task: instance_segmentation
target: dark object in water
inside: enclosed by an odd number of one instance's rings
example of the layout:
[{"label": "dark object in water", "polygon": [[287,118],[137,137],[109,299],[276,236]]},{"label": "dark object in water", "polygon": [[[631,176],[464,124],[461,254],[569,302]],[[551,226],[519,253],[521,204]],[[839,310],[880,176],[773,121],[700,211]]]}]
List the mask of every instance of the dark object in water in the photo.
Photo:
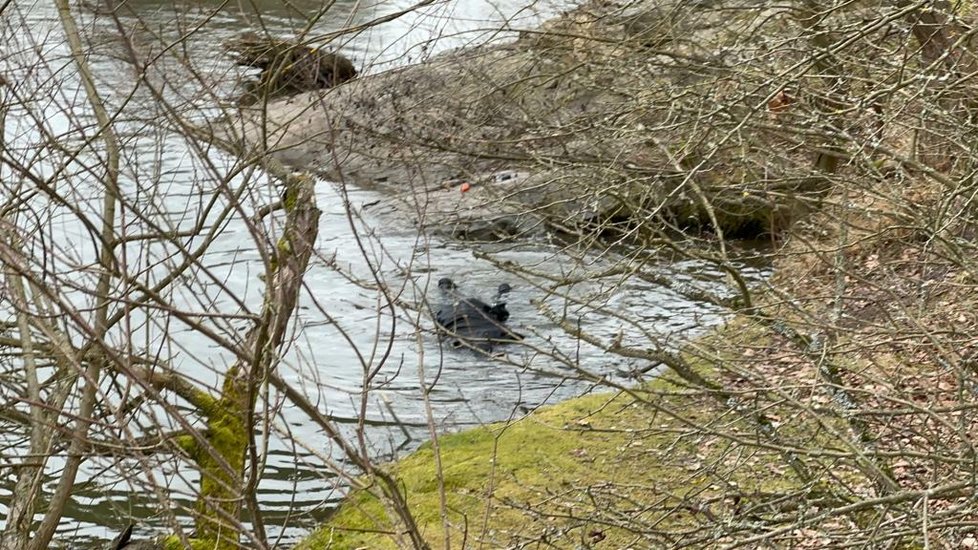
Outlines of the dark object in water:
[{"label": "dark object in water", "polygon": [[123,532],[118,535],[109,545],[110,550],[119,550],[125,548],[129,544],[134,526],[134,524],[130,523]]},{"label": "dark object in water", "polygon": [[305,45],[298,41],[279,39],[250,32],[246,32],[225,43],[226,50],[233,54],[235,64],[261,69],[259,83],[253,86],[252,93],[264,93],[269,96],[282,95],[332,87],[356,77],[357,72],[351,61],[341,54]]},{"label": "dark object in water", "polygon": [[108,550],[162,550],[163,546],[160,542],[149,540],[131,540],[132,533],[134,528],[134,524],[130,523],[123,532],[118,535],[108,546]]},{"label": "dark object in water", "polygon": [[443,303],[436,313],[435,320],[441,332],[450,339],[453,347],[470,346],[490,353],[497,344],[514,342],[524,339],[522,335],[511,330],[503,324],[511,317],[502,298],[511,291],[511,286],[505,283],[501,284],[491,305],[477,298],[462,298],[457,292],[457,287],[451,279],[443,278],[438,281],[438,286],[443,296]]}]

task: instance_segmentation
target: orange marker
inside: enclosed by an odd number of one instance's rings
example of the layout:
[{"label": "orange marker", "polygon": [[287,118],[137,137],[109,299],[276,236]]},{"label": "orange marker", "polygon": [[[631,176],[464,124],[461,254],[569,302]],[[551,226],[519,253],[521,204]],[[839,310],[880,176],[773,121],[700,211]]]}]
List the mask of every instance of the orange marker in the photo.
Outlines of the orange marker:
[{"label": "orange marker", "polygon": [[785,111],[794,103],[794,99],[783,90],[780,90],[768,103],[768,110],[773,113],[777,114]]}]

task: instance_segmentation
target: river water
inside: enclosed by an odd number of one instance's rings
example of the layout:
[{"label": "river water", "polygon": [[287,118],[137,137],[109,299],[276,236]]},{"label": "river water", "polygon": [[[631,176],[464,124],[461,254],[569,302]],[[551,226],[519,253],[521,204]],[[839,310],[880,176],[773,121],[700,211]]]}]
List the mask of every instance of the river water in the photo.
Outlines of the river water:
[{"label": "river water", "polygon": [[[626,372],[650,366],[616,357],[573,338],[540,313],[542,306],[559,312],[588,331],[609,341],[620,333],[625,345],[639,345],[650,338],[677,343],[722,319],[721,311],[637,278],[595,276],[622,259],[613,253],[595,254],[540,242],[475,247],[420,234],[416,228],[373,217],[370,207],[379,198],[373,190],[345,189],[321,181],[316,199],[323,212],[316,256],[307,275],[292,343],[278,372],[338,420],[352,438],[356,420],[365,410],[366,444],[374,457],[390,458],[414,449],[429,436],[430,425],[440,432],[516,417],[538,406],[603,388],[593,380],[627,381]],[[188,58],[213,75],[237,74],[220,52],[220,43],[239,31],[261,25],[278,35],[297,34],[323,4],[309,0],[201,3],[136,0],[118,11],[122,26],[86,11],[80,18],[94,37],[129,29],[145,43],[184,34]],[[273,422],[267,438],[266,464],[258,490],[270,535],[287,543],[301,537],[334,507],[346,488],[326,463],[345,463],[318,428],[295,409],[277,402],[273,391]],[[553,14],[559,6],[506,0],[460,0],[434,3],[423,10],[333,42],[368,72],[415,61],[449,48],[500,38],[499,27],[526,28]],[[132,519],[139,521],[138,536],[148,536],[167,528],[167,515],[146,488],[148,479],[167,488],[177,521],[188,526],[195,476],[175,462],[152,463],[145,472],[120,476],[118,461],[94,459],[86,463],[81,486],[72,499],[58,539],[66,548],[89,548],[110,537]],[[208,181],[221,176],[234,181],[235,160],[218,151],[194,151],[177,133],[131,123],[125,124],[125,191],[154,218],[184,229],[204,207]],[[428,303],[437,299],[434,280],[450,275],[467,292],[489,298],[500,281],[515,287],[508,300],[512,324],[527,337],[525,345],[511,346],[503,357],[489,358],[466,351],[443,348],[431,331]],[[43,78],[37,78],[36,98],[48,93],[65,101],[32,108],[59,139],[71,145],[72,129],[83,127],[72,115],[79,86],[64,61],[67,50],[52,6],[17,3],[4,17],[5,32],[21,32],[17,50],[7,49],[0,65],[8,79],[39,65],[33,56],[54,61],[45,69],[59,76],[56,90]],[[170,304],[185,311],[230,313],[260,307],[262,262],[244,222],[236,218],[222,223],[222,230],[203,258],[210,282],[187,282],[171,291]],[[159,354],[180,371],[203,384],[214,385],[233,358],[228,351],[173,317],[134,311],[128,336],[154,345],[166,342]],[[49,269],[66,274],[96,255],[78,218],[48,204],[44,209],[48,237],[61,253]],[[360,24],[411,5],[402,1],[377,3],[338,2],[311,26],[318,33]],[[689,261],[661,261],[654,269],[676,281],[725,292],[724,275],[711,266]],[[123,98],[131,88],[131,67],[110,55],[92,58],[100,82]],[[11,110],[3,129],[7,145],[36,140],[38,122],[25,111]],[[555,286],[543,278],[505,274],[475,252],[537,272],[587,282]],[[273,185],[256,185],[243,197],[243,209],[251,213],[275,198]],[[75,186],[76,208],[90,214],[98,213],[98,186]],[[149,265],[166,250],[135,244],[125,252]],[[225,317],[209,326],[229,336],[241,327]],[[744,276],[760,280],[765,269],[744,265]],[[0,504],[9,493],[10,480],[4,475]],[[422,397],[422,378],[432,386],[427,402]],[[377,373],[364,392],[364,371]],[[0,167],[0,179],[12,177],[8,167]],[[386,299],[393,294],[397,305],[388,309]],[[377,290],[375,275],[388,292]],[[39,161],[39,173],[52,169]],[[132,463],[135,472],[146,463]]]}]

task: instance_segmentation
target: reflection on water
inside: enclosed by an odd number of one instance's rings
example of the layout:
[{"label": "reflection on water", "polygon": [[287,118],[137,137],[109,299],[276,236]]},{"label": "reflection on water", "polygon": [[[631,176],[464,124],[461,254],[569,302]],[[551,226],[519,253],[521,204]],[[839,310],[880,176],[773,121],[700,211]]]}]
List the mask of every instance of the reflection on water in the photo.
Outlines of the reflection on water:
[{"label": "reflection on water", "polygon": [[[322,212],[317,255],[308,273],[296,320],[295,340],[284,356],[279,374],[339,421],[342,432],[352,435],[361,416],[366,425],[367,444],[374,457],[392,457],[414,448],[428,437],[428,421],[443,432],[520,415],[528,410],[591,390],[594,379],[616,379],[645,364],[614,356],[572,338],[540,312],[545,307],[602,339],[621,338],[625,346],[655,339],[674,342],[720,319],[717,310],[641,280],[595,276],[617,260],[611,255],[574,255],[543,242],[496,246],[483,250],[529,270],[587,282],[554,288],[545,279],[504,275],[491,263],[476,259],[469,246],[441,241],[373,217],[366,206],[380,199],[373,191],[350,189],[345,194],[327,182],[319,183],[317,200]],[[266,27],[274,34],[326,35],[340,28],[362,25],[411,5],[407,2],[337,2],[323,14],[320,1],[176,2],[130,0],[117,12],[145,56],[175,43],[212,75],[233,74],[235,70],[217,53],[223,40],[244,28]],[[138,537],[169,528],[162,507],[173,509],[182,525],[189,526],[196,474],[180,461],[148,455],[117,463],[110,457],[96,457],[86,463],[79,490],[73,496],[59,537],[75,546],[110,537],[132,518],[139,519]],[[229,173],[235,161],[216,151],[195,152],[180,135],[155,127],[152,96],[117,94],[131,102],[128,119],[119,121],[128,156],[121,189],[144,216],[168,229],[187,228],[215,193],[213,180]],[[342,495],[344,486],[326,466],[327,461],[344,462],[319,429],[272,391],[267,412],[272,419],[268,433],[259,437],[267,459],[258,490],[270,536],[293,540],[321,520]],[[550,5],[512,1],[462,0],[434,3],[423,11],[335,39],[362,66],[404,63],[448,48],[496,36],[487,31],[507,21],[516,29],[552,12]],[[444,349],[433,334],[427,303],[437,301],[435,283],[443,275],[455,279],[465,293],[488,297],[501,281],[514,286],[507,302],[514,328],[528,337],[523,345],[509,347],[506,356],[491,360],[468,351]],[[243,221],[229,221],[202,260],[211,282],[189,282],[166,296],[173,308],[200,313],[256,311],[261,303],[261,258]],[[167,312],[133,311],[129,336],[149,342],[168,341],[164,359],[193,379],[214,386],[234,359],[230,353]],[[51,241],[72,252],[49,268],[68,270],[95,259],[90,237],[69,209],[51,206],[45,213]],[[51,7],[34,3],[7,23],[27,27],[49,64],[64,66],[66,53]],[[129,91],[134,86],[131,67],[117,59],[125,54],[112,38],[120,27],[102,14],[88,27],[107,41],[99,46],[115,54],[92,59],[107,90]],[[704,264],[685,263],[660,266],[674,279],[715,289],[723,289],[724,273]],[[13,151],[29,152],[37,122],[14,110],[4,124],[4,138]],[[36,92],[49,93],[72,105],[78,86],[71,72],[59,68],[61,79]],[[249,214],[276,198],[275,186],[258,185],[240,199]],[[130,258],[163,263],[173,248],[135,244],[124,249]],[[200,112],[212,98],[191,87],[170,86],[166,91]],[[39,108],[52,135],[65,135],[76,123],[64,112]],[[73,209],[95,216],[100,189],[79,190]],[[24,47],[3,61],[5,71],[29,68],[37,51]],[[208,326],[228,339],[241,337],[241,319],[216,319]],[[153,410],[165,430],[178,428],[169,415]],[[132,429],[150,431],[152,423],[136,417]],[[762,270],[744,267],[745,277],[759,279]],[[150,489],[151,483],[166,488],[165,501]],[[143,229],[140,219],[128,217],[133,233]],[[387,292],[370,283],[376,270]],[[424,402],[420,387],[436,382]],[[351,222],[345,203],[361,216]],[[4,479],[0,490],[10,492],[10,480]],[[383,307],[393,297],[396,308]]]},{"label": "reflection on water", "polygon": [[[330,47],[342,51],[367,72],[385,69],[395,65],[417,62],[445,50],[515,36],[515,31],[532,27],[574,2],[567,0],[520,1],[466,0],[440,0],[414,10],[418,2],[405,0],[379,0],[371,3],[352,0],[329,2],[306,0],[257,0],[232,2],[196,1],[128,0],[117,13],[142,21],[147,30],[163,34],[174,33],[183,39],[200,40],[194,46],[204,49],[214,48],[224,39],[245,29],[264,30],[278,36],[300,36],[317,46],[327,41]],[[178,28],[173,27],[175,19],[181,22]]]}]

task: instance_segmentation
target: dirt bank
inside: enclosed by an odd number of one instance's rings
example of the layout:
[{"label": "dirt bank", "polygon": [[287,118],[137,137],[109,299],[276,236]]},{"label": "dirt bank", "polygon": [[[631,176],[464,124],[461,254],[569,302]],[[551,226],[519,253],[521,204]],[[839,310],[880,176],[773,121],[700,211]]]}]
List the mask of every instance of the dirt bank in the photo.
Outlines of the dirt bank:
[{"label": "dirt bank", "polygon": [[633,3],[624,8],[613,3],[596,1],[545,24],[541,29],[523,32],[518,39],[439,55],[423,63],[357,79],[325,91],[307,93],[247,108],[225,136],[239,141],[246,150],[266,150],[293,167],[316,170],[330,180],[388,191],[391,198],[386,213],[436,231],[460,237],[489,239],[554,231],[573,233],[625,229],[654,220],[651,231],[667,223],[680,226],[714,224],[726,231],[761,231],[793,209],[781,189],[770,188],[770,178],[749,180],[741,143],[717,150],[704,129],[695,136],[673,120],[682,102],[669,98],[673,86],[686,86],[697,93],[709,93],[710,82],[691,70],[683,55],[720,36],[712,23],[680,17],[683,6],[651,1]]}]

